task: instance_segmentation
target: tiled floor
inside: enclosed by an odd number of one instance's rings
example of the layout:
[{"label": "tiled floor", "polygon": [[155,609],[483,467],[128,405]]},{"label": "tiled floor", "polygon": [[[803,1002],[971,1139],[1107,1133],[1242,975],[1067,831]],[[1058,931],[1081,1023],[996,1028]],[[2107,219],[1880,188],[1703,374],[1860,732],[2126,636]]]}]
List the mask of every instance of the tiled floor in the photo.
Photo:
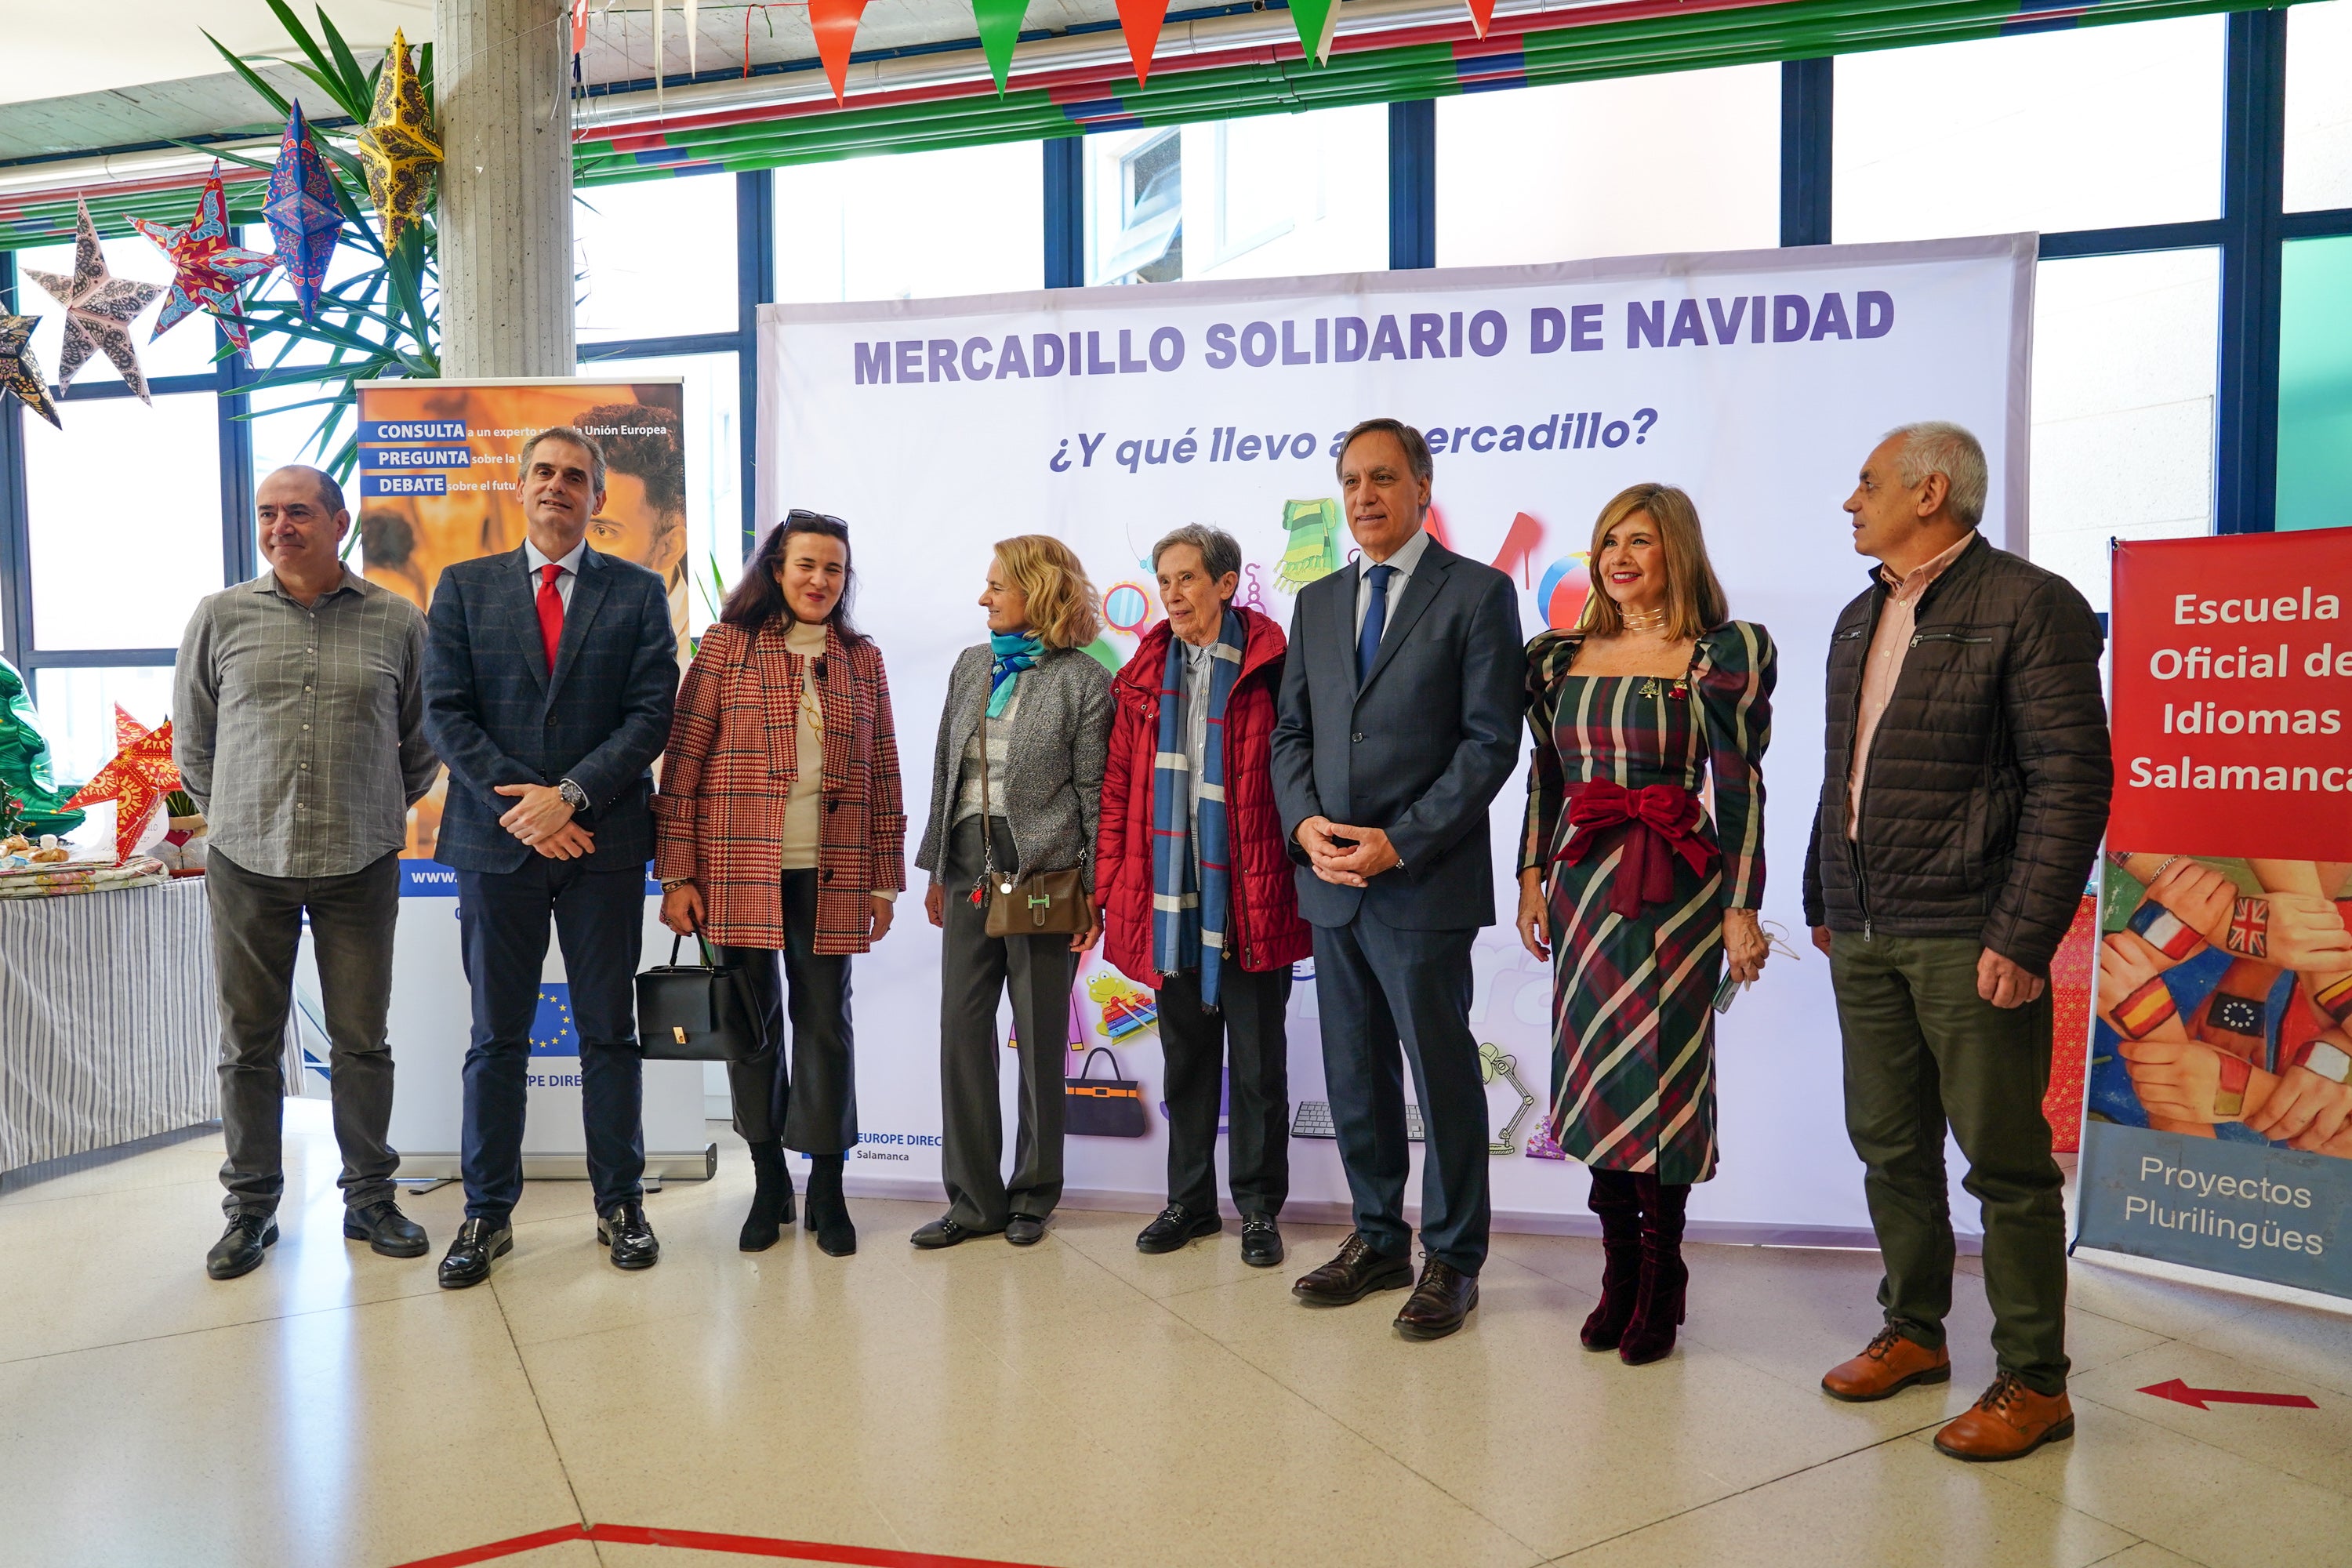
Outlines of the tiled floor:
[{"label": "tiled floor", "polygon": [[[2011,1467],[1967,1467],[1942,1458],[1927,1439],[1990,1378],[1987,1313],[1974,1273],[1964,1274],[1953,1324],[1955,1383],[1860,1407],[1828,1401],[1815,1381],[1874,1328],[1874,1258],[1859,1253],[1694,1247],[1691,1317],[1681,1350],[1664,1364],[1632,1370],[1574,1342],[1599,1270],[1594,1242],[1499,1237],[1472,1327],[1444,1342],[1407,1344],[1389,1331],[1397,1296],[1324,1313],[1294,1303],[1286,1282],[1337,1244],[1329,1227],[1286,1226],[1295,1267],[1264,1274],[1240,1266],[1232,1235],[1156,1259],[1133,1251],[1137,1215],[1066,1212],[1034,1250],[988,1241],[925,1255],[904,1243],[927,1206],[854,1199],[864,1250],[835,1261],[799,1233],[764,1256],[734,1249],[749,1183],[739,1146],[724,1144],[718,1181],[672,1186],[648,1202],[667,1255],[651,1273],[624,1277],[602,1260],[581,1184],[533,1184],[518,1215],[518,1247],[484,1289],[440,1292],[430,1259],[394,1262],[342,1241],[323,1106],[290,1105],[285,1236],[261,1271],[226,1285],[205,1280],[200,1259],[219,1227],[216,1133],[0,1192],[0,1553],[4,1564],[396,1564],[570,1523],[655,1526],[1078,1568],[1153,1564],[1691,1565],[2115,1564],[2352,1564],[2352,1319],[2076,1265],[2070,1321],[2078,1436]],[[667,1568],[746,1557],[575,1540],[500,1562]],[[2179,1406],[2136,1391],[2175,1376],[2199,1386],[2308,1394],[2317,1410]],[[410,1202],[441,1250],[461,1215],[454,1187]]]}]

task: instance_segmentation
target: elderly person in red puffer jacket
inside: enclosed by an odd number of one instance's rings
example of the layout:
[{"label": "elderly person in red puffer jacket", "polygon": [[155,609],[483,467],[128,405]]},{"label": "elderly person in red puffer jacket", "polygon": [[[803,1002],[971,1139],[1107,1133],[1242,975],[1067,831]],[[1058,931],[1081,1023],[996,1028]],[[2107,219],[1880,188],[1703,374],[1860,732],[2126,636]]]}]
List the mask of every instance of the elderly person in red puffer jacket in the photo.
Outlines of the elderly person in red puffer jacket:
[{"label": "elderly person in red puffer jacket", "polygon": [[1167,1253],[1221,1230],[1213,1160],[1224,1060],[1230,1053],[1230,1176],[1244,1263],[1272,1268],[1285,1255],[1276,1218],[1288,1192],[1286,1015],[1293,963],[1312,952],[1311,932],[1297,913],[1294,878],[1272,786],[1270,751],[1286,640],[1275,620],[1233,604],[1242,563],[1240,545],[1222,530],[1188,524],[1160,541],[1152,558],[1167,620],[1151,627],[1113,684],[1115,711],[1101,804],[1096,887],[1109,961],[1156,994],[1170,1124],[1169,1205],[1137,1237],[1140,1252]]}]

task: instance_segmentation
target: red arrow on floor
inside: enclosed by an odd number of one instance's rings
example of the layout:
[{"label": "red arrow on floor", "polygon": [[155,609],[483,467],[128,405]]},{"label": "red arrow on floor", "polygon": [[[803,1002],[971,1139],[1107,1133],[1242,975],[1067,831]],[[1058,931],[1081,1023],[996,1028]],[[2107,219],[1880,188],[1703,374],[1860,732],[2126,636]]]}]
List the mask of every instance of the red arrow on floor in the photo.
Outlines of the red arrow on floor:
[{"label": "red arrow on floor", "polygon": [[2317,1409],[2316,1402],[2305,1395],[2296,1394],[2193,1388],[2176,1377],[2164,1383],[2140,1387],[2139,1392],[2204,1410],[2212,1403],[2234,1404]]}]

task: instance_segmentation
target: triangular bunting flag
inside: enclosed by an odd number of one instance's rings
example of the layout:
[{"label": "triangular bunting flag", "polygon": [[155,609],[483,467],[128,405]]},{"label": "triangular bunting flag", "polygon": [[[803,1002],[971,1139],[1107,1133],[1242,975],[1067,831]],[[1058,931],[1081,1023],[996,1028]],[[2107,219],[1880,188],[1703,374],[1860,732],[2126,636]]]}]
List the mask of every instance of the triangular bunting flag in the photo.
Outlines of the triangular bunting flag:
[{"label": "triangular bunting flag", "polygon": [[809,0],[810,22],[824,72],[839,104],[845,100],[845,78],[856,33],[867,0]]},{"label": "triangular bunting flag", "polygon": [[698,0],[683,0],[683,14],[688,32],[689,77],[698,74]]},{"label": "triangular bunting flag", "polygon": [[1302,48],[1318,66],[1327,62],[1339,18],[1339,0],[1293,0],[1290,10]]},{"label": "triangular bunting flag", "polygon": [[1476,36],[1482,39],[1486,37],[1491,22],[1496,0],[1468,0],[1468,5]]},{"label": "triangular bunting flag", "polygon": [[1169,5],[1169,0],[1117,0],[1118,16],[1139,83],[1148,81],[1148,74]]},{"label": "triangular bunting flag", "polygon": [[976,24],[987,61],[1000,95],[1005,91],[1012,59],[1025,13],[1027,0],[973,0]]}]

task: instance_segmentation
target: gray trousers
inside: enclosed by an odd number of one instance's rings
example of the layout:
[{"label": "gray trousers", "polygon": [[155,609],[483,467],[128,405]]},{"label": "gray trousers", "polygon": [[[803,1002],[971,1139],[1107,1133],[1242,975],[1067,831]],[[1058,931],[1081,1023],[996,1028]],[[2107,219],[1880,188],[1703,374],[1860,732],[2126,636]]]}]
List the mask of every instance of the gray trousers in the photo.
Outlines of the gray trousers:
[{"label": "gray trousers", "polygon": [[277,878],[246,870],[215,847],[208,855],[206,882],[222,1027],[219,1080],[226,1156],[221,1171],[227,1214],[274,1215],[283,1192],[282,1147],[285,1040],[299,942],[306,912],[311,929],[329,1043],[332,1121],[344,1166],[339,1184],[348,1207],[391,1199],[398,1156],[386,1141],[394,1095],[394,1064],[385,1032],[401,876],[396,851],[352,874],[313,879]]},{"label": "gray trousers", "polygon": [[[982,868],[982,818],[974,816],[953,826],[945,862],[940,1039],[942,1055],[943,1175],[953,1220],[978,1232],[1001,1231],[1014,1214],[1042,1219],[1049,1215],[1062,1194],[1067,1025],[1076,958],[1067,934],[993,938],[985,933],[985,910],[973,905],[969,894]],[[1003,1129],[999,1099],[997,1009],[1009,984],[1019,1046],[1020,1095],[1013,1171],[1009,1183],[1003,1173]],[[1003,868],[1013,841],[1005,818],[988,818]]]}]

